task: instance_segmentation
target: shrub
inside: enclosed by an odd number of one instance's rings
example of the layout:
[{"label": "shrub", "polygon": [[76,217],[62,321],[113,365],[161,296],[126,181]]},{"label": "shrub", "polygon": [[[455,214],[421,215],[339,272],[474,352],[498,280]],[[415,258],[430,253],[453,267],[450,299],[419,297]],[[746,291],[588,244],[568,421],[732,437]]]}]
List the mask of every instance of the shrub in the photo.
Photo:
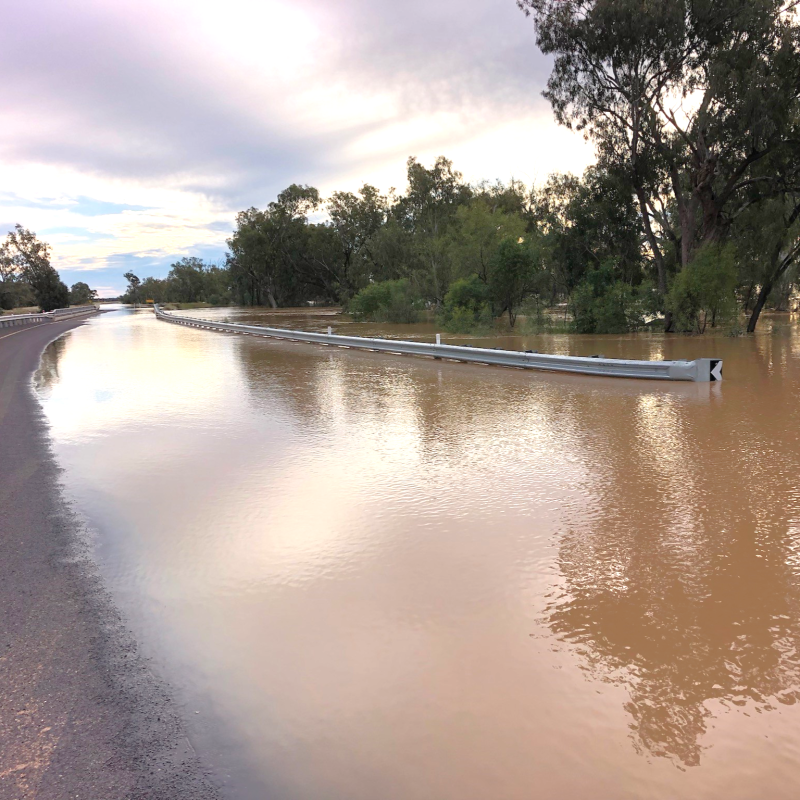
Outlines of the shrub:
[{"label": "shrub", "polygon": [[718,322],[731,320],[736,314],[735,291],[738,277],[734,250],[731,245],[708,244],[701,248],[687,267],[677,274],[673,280],[667,300],[667,307],[673,314],[677,330],[703,333],[709,323],[714,328]]},{"label": "shrub", "polygon": [[649,286],[643,287],[641,291],[622,281],[609,281],[610,271],[602,269],[589,272],[586,278],[574,291],[570,302],[575,328],[578,333],[594,333],[603,334],[635,331],[644,325],[645,309],[649,299]]},{"label": "shrub", "polygon": [[439,319],[443,327],[450,332],[468,332],[480,327],[490,325],[492,321],[491,308],[488,297],[488,287],[474,274],[468,278],[460,279],[452,283],[445,297]]},{"label": "shrub", "polygon": [[372,283],[356,294],[349,302],[348,309],[355,319],[378,322],[401,323],[412,323],[417,321],[419,317],[419,301],[415,298],[410,282],[406,279],[400,279]]}]

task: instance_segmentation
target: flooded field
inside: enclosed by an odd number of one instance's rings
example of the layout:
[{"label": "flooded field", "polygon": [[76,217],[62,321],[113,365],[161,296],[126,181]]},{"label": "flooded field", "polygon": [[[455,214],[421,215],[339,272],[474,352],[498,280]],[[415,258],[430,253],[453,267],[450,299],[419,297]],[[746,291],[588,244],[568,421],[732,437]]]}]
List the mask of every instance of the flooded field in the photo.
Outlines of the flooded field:
[{"label": "flooded field", "polygon": [[[721,384],[672,384],[525,372],[226,335],[161,323],[148,311],[104,314],[49,346],[36,379],[67,493],[87,523],[94,553],[114,597],[159,673],[173,685],[193,741],[231,798],[252,800],[486,800],[795,798],[800,771],[800,329],[789,317],[776,318],[757,337],[541,336],[468,341],[545,352],[644,358],[722,357],[726,380]],[[184,314],[301,328],[433,339],[434,326],[370,327],[316,314],[201,309]]]}]

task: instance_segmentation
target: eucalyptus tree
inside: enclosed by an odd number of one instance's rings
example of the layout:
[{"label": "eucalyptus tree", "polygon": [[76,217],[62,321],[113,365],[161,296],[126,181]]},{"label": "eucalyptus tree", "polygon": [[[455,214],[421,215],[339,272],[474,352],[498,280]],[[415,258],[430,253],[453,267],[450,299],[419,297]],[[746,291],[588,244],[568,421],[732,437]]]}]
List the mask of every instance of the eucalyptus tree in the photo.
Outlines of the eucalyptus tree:
[{"label": "eucalyptus tree", "polygon": [[685,268],[701,245],[722,240],[742,207],[751,202],[747,191],[757,179],[762,185],[761,199],[775,192],[776,175],[756,175],[758,164],[776,152],[798,152],[794,126],[800,93],[800,37],[794,1],[786,0],[673,0],[664,3],[647,0],[517,0],[519,7],[534,18],[538,46],[556,59],[545,93],[560,123],[586,132],[595,142],[601,159],[622,169],[637,199],[648,243],[657,268],[660,294],[667,291],[667,263],[662,246],[671,239],[678,244],[679,268]]},{"label": "eucalyptus tree", "polygon": [[747,329],[750,333],[755,331],[761,314],[773,291],[800,261],[800,191],[790,193],[749,209],[742,215],[737,226],[737,244],[738,254],[744,268],[749,271],[749,284],[758,288],[754,306],[749,318]]},{"label": "eucalyptus tree", "polygon": [[426,168],[413,157],[407,160],[408,189],[406,195],[398,200],[398,211],[413,234],[414,240],[419,257],[425,268],[429,285],[429,293],[438,305],[442,300],[450,282],[448,271],[446,234],[458,208],[469,200],[472,194],[470,187],[464,182],[462,174],[453,168],[453,162],[439,155],[431,168]]},{"label": "eucalyptus tree", "polygon": [[66,285],[60,280],[59,275],[50,262],[50,247],[32,232],[17,224],[14,230],[8,233],[6,241],[8,251],[16,263],[23,278],[31,287],[37,303],[44,312],[69,305],[69,291]]},{"label": "eucalyptus tree", "polygon": [[374,263],[374,239],[387,220],[389,200],[372,185],[364,184],[357,193],[338,191],[333,193],[327,202],[326,207],[338,252],[337,257],[320,264],[330,275],[336,283],[338,299],[344,302],[369,281]]},{"label": "eucalyptus tree", "polygon": [[488,282],[489,296],[500,315],[507,311],[510,326],[514,327],[519,307],[524,299],[533,293],[537,287],[537,277],[540,272],[540,255],[537,240],[521,240],[512,236],[507,236],[500,243],[492,259]]},{"label": "eucalyptus tree", "polygon": [[264,211],[252,207],[236,216],[236,229],[228,242],[230,250],[229,264],[232,279],[237,285],[241,296],[246,303],[261,305],[266,300],[273,308],[298,302],[302,297],[301,289],[305,279],[303,272],[303,259],[307,251],[308,237],[308,214],[317,209],[321,203],[319,192],[313,187],[293,184],[279,194],[277,200],[270,203]]},{"label": "eucalyptus tree", "polygon": [[619,175],[596,166],[586,170],[582,179],[570,174],[552,174],[543,187],[535,192],[533,204],[535,219],[545,236],[549,263],[556,289],[568,295],[583,281],[590,270],[613,265],[614,279],[633,285],[641,283],[650,268],[644,244],[644,232],[634,199],[625,182]]},{"label": "eucalyptus tree", "polygon": [[196,302],[204,300],[206,279],[206,266],[202,259],[195,257],[185,257],[171,265],[167,278],[171,299],[178,302]]},{"label": "eucalyptus tree", "polygon": [[12,247],[8,237],[0,245],[0,309],[11,309],[23,305],[32,304],[34,300],[31,288],[24,280],[19,256]]},{"label": "eucalyptus tree", "polygon": [[501,243],[506,237],[517,241],[527,233],[527,223],[518,213],[504,211],[485,194],[479,194],[468,203],[458,207],[453,223],[450,228],[449,254],[452,265],[451,273],[455,279],[468,278],[473,274],[478,276],[483,283],[488,283],[492,265]]},{"label": "eucalyptus tree", "polygon": [[129,284],[124,296],[127,302],[134,304],[141,302],[141,292],[140,287],[142,282],[138,276],[131,271],[127,271],[123,276]]}]

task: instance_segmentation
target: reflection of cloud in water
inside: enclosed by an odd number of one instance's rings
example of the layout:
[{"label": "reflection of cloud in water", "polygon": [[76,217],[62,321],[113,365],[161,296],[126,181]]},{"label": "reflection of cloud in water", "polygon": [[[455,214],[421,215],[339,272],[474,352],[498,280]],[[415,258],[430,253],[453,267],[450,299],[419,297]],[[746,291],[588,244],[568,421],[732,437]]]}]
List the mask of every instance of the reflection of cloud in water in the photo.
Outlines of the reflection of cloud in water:
[{"label": "reflection of cloud in water", "polygon": [[[65,337],[58,338],[45,349],[35,380],[36,389],[47,402],[48,419],[57,437],[77,439],[101,430],[107,434],[111,429],[136,428],[143,430],[149,423],[166,424],[200,415],[210,416],[214,410],[237,401],[237,387],[240,381],[236,359],[229,357],[232,343],[229,338],[167,325],[155,325],[151,312],[121,311],[104,315],[69,333],[69,348]],[[213,357],[214,371],[211,375],[206,366]],[[146,391],[131,390],[132,385],[146,387]],[[187,406],[186,395],[192,398],[191,406]]]}]

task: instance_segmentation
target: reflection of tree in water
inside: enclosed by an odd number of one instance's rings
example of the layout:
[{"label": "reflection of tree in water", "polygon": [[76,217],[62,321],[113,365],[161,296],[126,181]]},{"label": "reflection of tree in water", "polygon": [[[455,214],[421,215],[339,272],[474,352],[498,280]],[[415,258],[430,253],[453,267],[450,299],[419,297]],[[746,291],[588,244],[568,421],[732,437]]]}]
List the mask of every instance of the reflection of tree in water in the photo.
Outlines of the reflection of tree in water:
[{"label": "reflection of tree in water", "polygon": [[[545,619],[558,638],[575,646],[591,676],[626,686],[630,696],[626,706],[636,747],[686,766],[698,765],[703,748],[701,742],[715,704],[766,711],[800,699],[800,571],[792,561],[800,533],[792,524],[798,513],[790,501],[796,494],[792,477],[798,474],[798,454],[757,421],[748,430],[750,445],[734,439],[720,442],[737,424],[723,418],[725,409],[713,405],[692,409],[692,416],[657,412],[655,429],[630,416],[627,421],[596,417],[597,436],[590,459],[599,479],[591,488],[592,505],[561,540],[558,561],[564,584],[549,600]],[[767,439],[777,450],[770,455],[783,469],[758,472],[751,460]],[[715,442],[719,456],[711,462],[707,455]],[[643,439],[655,437],[649,448]],[[712,425],[711,413],[721,416]]]},{"label": "reflection of tree in water", "polygon": [[66,349],[66,341],[69,334],[66,334],[52,341],[45,349],[42,354],[38,370],[35,377],[36,386],[40,390],[48,390],[54,386],[59,380],[59,373],[58,368],[59,362]]}]

